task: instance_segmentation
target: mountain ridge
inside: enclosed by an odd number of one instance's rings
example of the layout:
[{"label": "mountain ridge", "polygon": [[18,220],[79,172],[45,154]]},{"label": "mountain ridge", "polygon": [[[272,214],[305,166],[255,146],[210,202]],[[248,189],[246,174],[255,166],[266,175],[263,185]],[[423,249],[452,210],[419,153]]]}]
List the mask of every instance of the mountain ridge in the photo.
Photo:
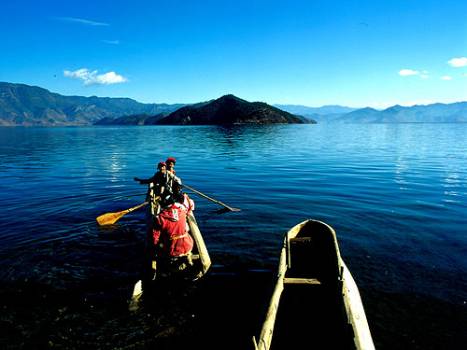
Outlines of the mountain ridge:
[{"label": "mountain ridge", "polygon": [[249,102],[231,94],[227,94],[217,99],[195,105],[184,106],[158,121],[157,125],[222,125],[245,124],[289,124],[296,123],[300,124],[307,123],[316,123],[312,120],[308,120],[304,117],[295,115],[262,102]]},{"label": "mountain ridge", "polygon": [[[160,121],[164,123],[171,119],[163,120],[172,113],[182,109],[176,116],[195,109],[201,110],[213,107],[212,103],[217,100],[211,100],[194,104],[159,104],[141,103],[128,97],[120,97],[116,98],[91,96],[67,96],[52,92],[41,87],[18,83],[0,82],[0,126],[74,126],[98,124],[103,125],[153,125]],[[301,105],[269,105],[263,102],[250,102],[238,99],[252,105],[241,109],[243,121],[239,120],[235,121],[235,102],[228,108],[223,110],[226,116],[234,118],[226,123],[251,123],[262,124],[260,115],[265,118],[265,123],[270,123],[266,119],[275,115],[276,122],[291,122],[286,118],[300,118],[302,123],[307,120],[302,117],[315,121],[329,123],[467,123],[467,102],[443,103],[436,103],[428,105],[418,105],[407,107],[396,105],[380,110],[368,107],[358,109],[336,105],[331,105],[319,107],[309,107]],[[248,120],[247,110],[256,111],[257,115]],[[232,95],[224,95],[224,99],[228,96],[239,99]]]},{"label": "mountain ridge", "polygon": [[314,113],[312,114],[304,114],[305,117],[310,117],[316,120],[320,123],[467,123],[467,102],[456,102],[447,104],[441,103],[437,103],[426,105],[416,105],[408,107],[397,105],[391,106],[383,110],[378,110],[370,107],[366,107],[354,110],[347,113],[321,114]]},{"label": "mountain ridge", "polygon": [[184,104],[143,104],[127,97],[116,98],[92,96],[88,97],[80,96],[67,96],[52,92],[41,87],[17,83],[0,82],[0,125],[5,126],[58,126],[81,125],[90,125],[103,118],[117,118],[125,115],[138,114],[147,114],[170,113]]},{"label": "mountain ridge", "polygon": [[322,115],[341,114],[351,112],[360,108],[356,108],[338,105],[326,105],[319,107],[311,107],[303,105],[283,104],[274,104],[273,106],[292,113],[300,115]]}]

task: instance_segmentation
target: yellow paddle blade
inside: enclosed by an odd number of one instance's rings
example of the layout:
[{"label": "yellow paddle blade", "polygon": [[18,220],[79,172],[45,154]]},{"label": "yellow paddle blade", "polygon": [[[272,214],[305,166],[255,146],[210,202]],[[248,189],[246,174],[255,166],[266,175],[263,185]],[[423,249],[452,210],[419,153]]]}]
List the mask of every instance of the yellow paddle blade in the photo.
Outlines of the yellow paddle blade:
[{"label": "yellow paddle blade", "polygon": [[113,224],[126,214],[143,207],[148,204],[149,204],[149,202],[145,202],[136,206],[119,212],[103,214],[96,218],[96,220],[100,226],[108,225],[112,225]]},{"label": "yellow paddle blade", "polygon": [[101,215],[95,219],[97,220],[97,221],[100,226],[109,225],[111,225],[115,223],[116,222],[128,212],[126,211],[121,211],[123,212],[112,213],[108,213]]}]

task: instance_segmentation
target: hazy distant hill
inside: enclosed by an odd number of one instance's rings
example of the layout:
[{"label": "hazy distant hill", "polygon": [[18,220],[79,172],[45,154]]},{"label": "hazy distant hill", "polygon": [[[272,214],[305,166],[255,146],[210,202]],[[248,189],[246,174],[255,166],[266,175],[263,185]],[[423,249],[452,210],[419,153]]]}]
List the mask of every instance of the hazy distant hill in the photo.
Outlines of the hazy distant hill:
[{"label": "hazy distant hill", "polygon": [[360,109],[338,116],[331,121],[335,122],[339,122],[346,123],[344,122],[355,123],[375,123],[379,121],[381,111],[368,107]]},{"label": "hazy distant hill", "polygon": [[[305,117],[314,119],[321,123],[327,122],[332,123],[336,122],[343,123],[439,123],[460,123],[467,122],[467,102],[457,102],[459,103],[445,104],[438,103],[429,105],[406,107],[396,105],[384,110],[377,110],[369,107],[358,109],[352,109],[347,107],[335,106],[329,106],[338,108],[318,108],[311,108],[307,109],[303,106],[284,105],[284,108],[290,112],[300,110]],[[351,110],[347,112],[343,112],[347,108]],[[307,113],[313,110],[313,113]]]},{"label": "hazy distant hill", "polygon": [[43,88],[21,84],[0,82],[0,125],[40,125],[44,126],[59,125],[89,125],[103,118],[110,119],[133,114],[144,114],[155,115],[161,113],[169,113],[184,105],[180,104],[173,105],[163,104],[144,104],[128,98],[121,98],[66,96],[51,92]]},{"label": "hazy distant hill", "polygon": [[345,114],[357,109],[349,107],[337,105],[328,105],[320,107],[311,107],[300,105],[281,105],[277,104],[275,106],[284,110],[291,113],[301,115],[309,119],[313,119],[319,123],[325,122],[325,123],[334,121],[336,119]]},{"label": "hazy distant hill", "polygon": [[458,102],[460,103],[444,104],[439,103],[421,106],[404,107],[397,105],[380,111],[370,108],[364,108],[345,114],[334,120],[335,122],[348,123],[462,123],[467,122],[467,102]]},{"label": "hazy distant hill", "polygon": [[204,103],[182,107],[156,123],[164,125],[219,125],[242,124],[262,124],[285,123],[311,123],[315,122],[300,116],[294,115],[262,102],[249,102],[232,95],[226,95],[214,100]]},{"label": "hazy distant hill", "polygon": [[348,107],[336,105],[328,105],[320,107],[311,107],[300,105],[292,105],[288,104],[284,105],[280,104],[275,104],[274,106],[290,113],[301,115],[322,115],[343,114],[348,113],[357,109],[355,108]]}]

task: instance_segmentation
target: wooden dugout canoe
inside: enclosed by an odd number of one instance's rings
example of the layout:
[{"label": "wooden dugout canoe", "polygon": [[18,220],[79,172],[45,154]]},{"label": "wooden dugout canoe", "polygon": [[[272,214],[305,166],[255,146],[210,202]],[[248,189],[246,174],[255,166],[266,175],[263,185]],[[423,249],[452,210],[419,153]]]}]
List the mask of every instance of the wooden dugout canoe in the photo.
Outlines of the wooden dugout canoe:
[{"label": "wooden dugout canoe", "polygon": [[340,255],[335,232],[333,228],[323,222],[314,220],[307,220],[291,228],[285,235],[280,257],[277,279],[259,339],[253,338],[256,350],[283,349],[362,349],[374,350],[374,346],[359,292],[355,281]]},{"label": "wooden dugout canoe", "polygon": [[[188,233],[192,236],[194,244],[193,246],[192,255],[193,266],[189,267],[187,271],[183,271],[183,275],[191,279],[196,280],[203,276],[209,269],[211,265],[211,260],[205,243],[192,211],[187,217],[187,222],[189,229]],[[148,195],[149,204],[148,209],[148,239],[152,239],[152,228],[153,217],[159,213],[159,197],[155,197],[153,190],[150,188]],[[155,276],[158,276],[162,265],[157,262],[157,256],[155,261],[153,259],[151,266],[153,273],[156,272]]]}]

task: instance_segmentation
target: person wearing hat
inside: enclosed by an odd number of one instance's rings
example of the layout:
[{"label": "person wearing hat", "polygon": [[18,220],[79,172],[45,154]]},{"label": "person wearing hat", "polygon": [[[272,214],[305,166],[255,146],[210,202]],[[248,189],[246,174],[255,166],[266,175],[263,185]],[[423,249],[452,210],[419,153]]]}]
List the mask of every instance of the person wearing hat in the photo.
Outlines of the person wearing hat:
[{"label": "person wearing hat", "polygon": [[165,162],[167,165],[167,170],[171,173],[175,175],[175,170],[174,168],[176,163],[176,159],[172,157],[169,157]]},{"label": "person wearing hat", "polygon": [[161,197],[160,204],[163,208],[175,202],[177,197],[182,194],[181,187],[182,189],[181,179],[174,175],[175,172],[173,168],[175,163],[175,159],[170,156],[167,160],[170,165],[170,170],[168,169],[167,162],[159,162],[157,166],[158,170],[151,178],[147,179],[141,179],[136,177],[133,179],[141,184],[151,184],[154,190],[154,194]]},{"label": "person wearing hat", "polygon": [[167,164],[168,181],[168,185],[170,189],[171,192],[175,194],[175,193],[180,191],[182,186],[182,182],[180,178],[176,176],[175,177],[176,172],[174,168],[176,163],[176,159],[173,157],[168,157],[165,163]]},{"label": "person wearing hat", "polygon": [[157,165],[157,171],[151,178],[147,179],[141,179],[136,177],[133,179],[141,184],[152,184],[154,190],[156,195],[162,196],[167,190],[167,186],[169,179],[168,179],[166,163],[161,161]]}]

